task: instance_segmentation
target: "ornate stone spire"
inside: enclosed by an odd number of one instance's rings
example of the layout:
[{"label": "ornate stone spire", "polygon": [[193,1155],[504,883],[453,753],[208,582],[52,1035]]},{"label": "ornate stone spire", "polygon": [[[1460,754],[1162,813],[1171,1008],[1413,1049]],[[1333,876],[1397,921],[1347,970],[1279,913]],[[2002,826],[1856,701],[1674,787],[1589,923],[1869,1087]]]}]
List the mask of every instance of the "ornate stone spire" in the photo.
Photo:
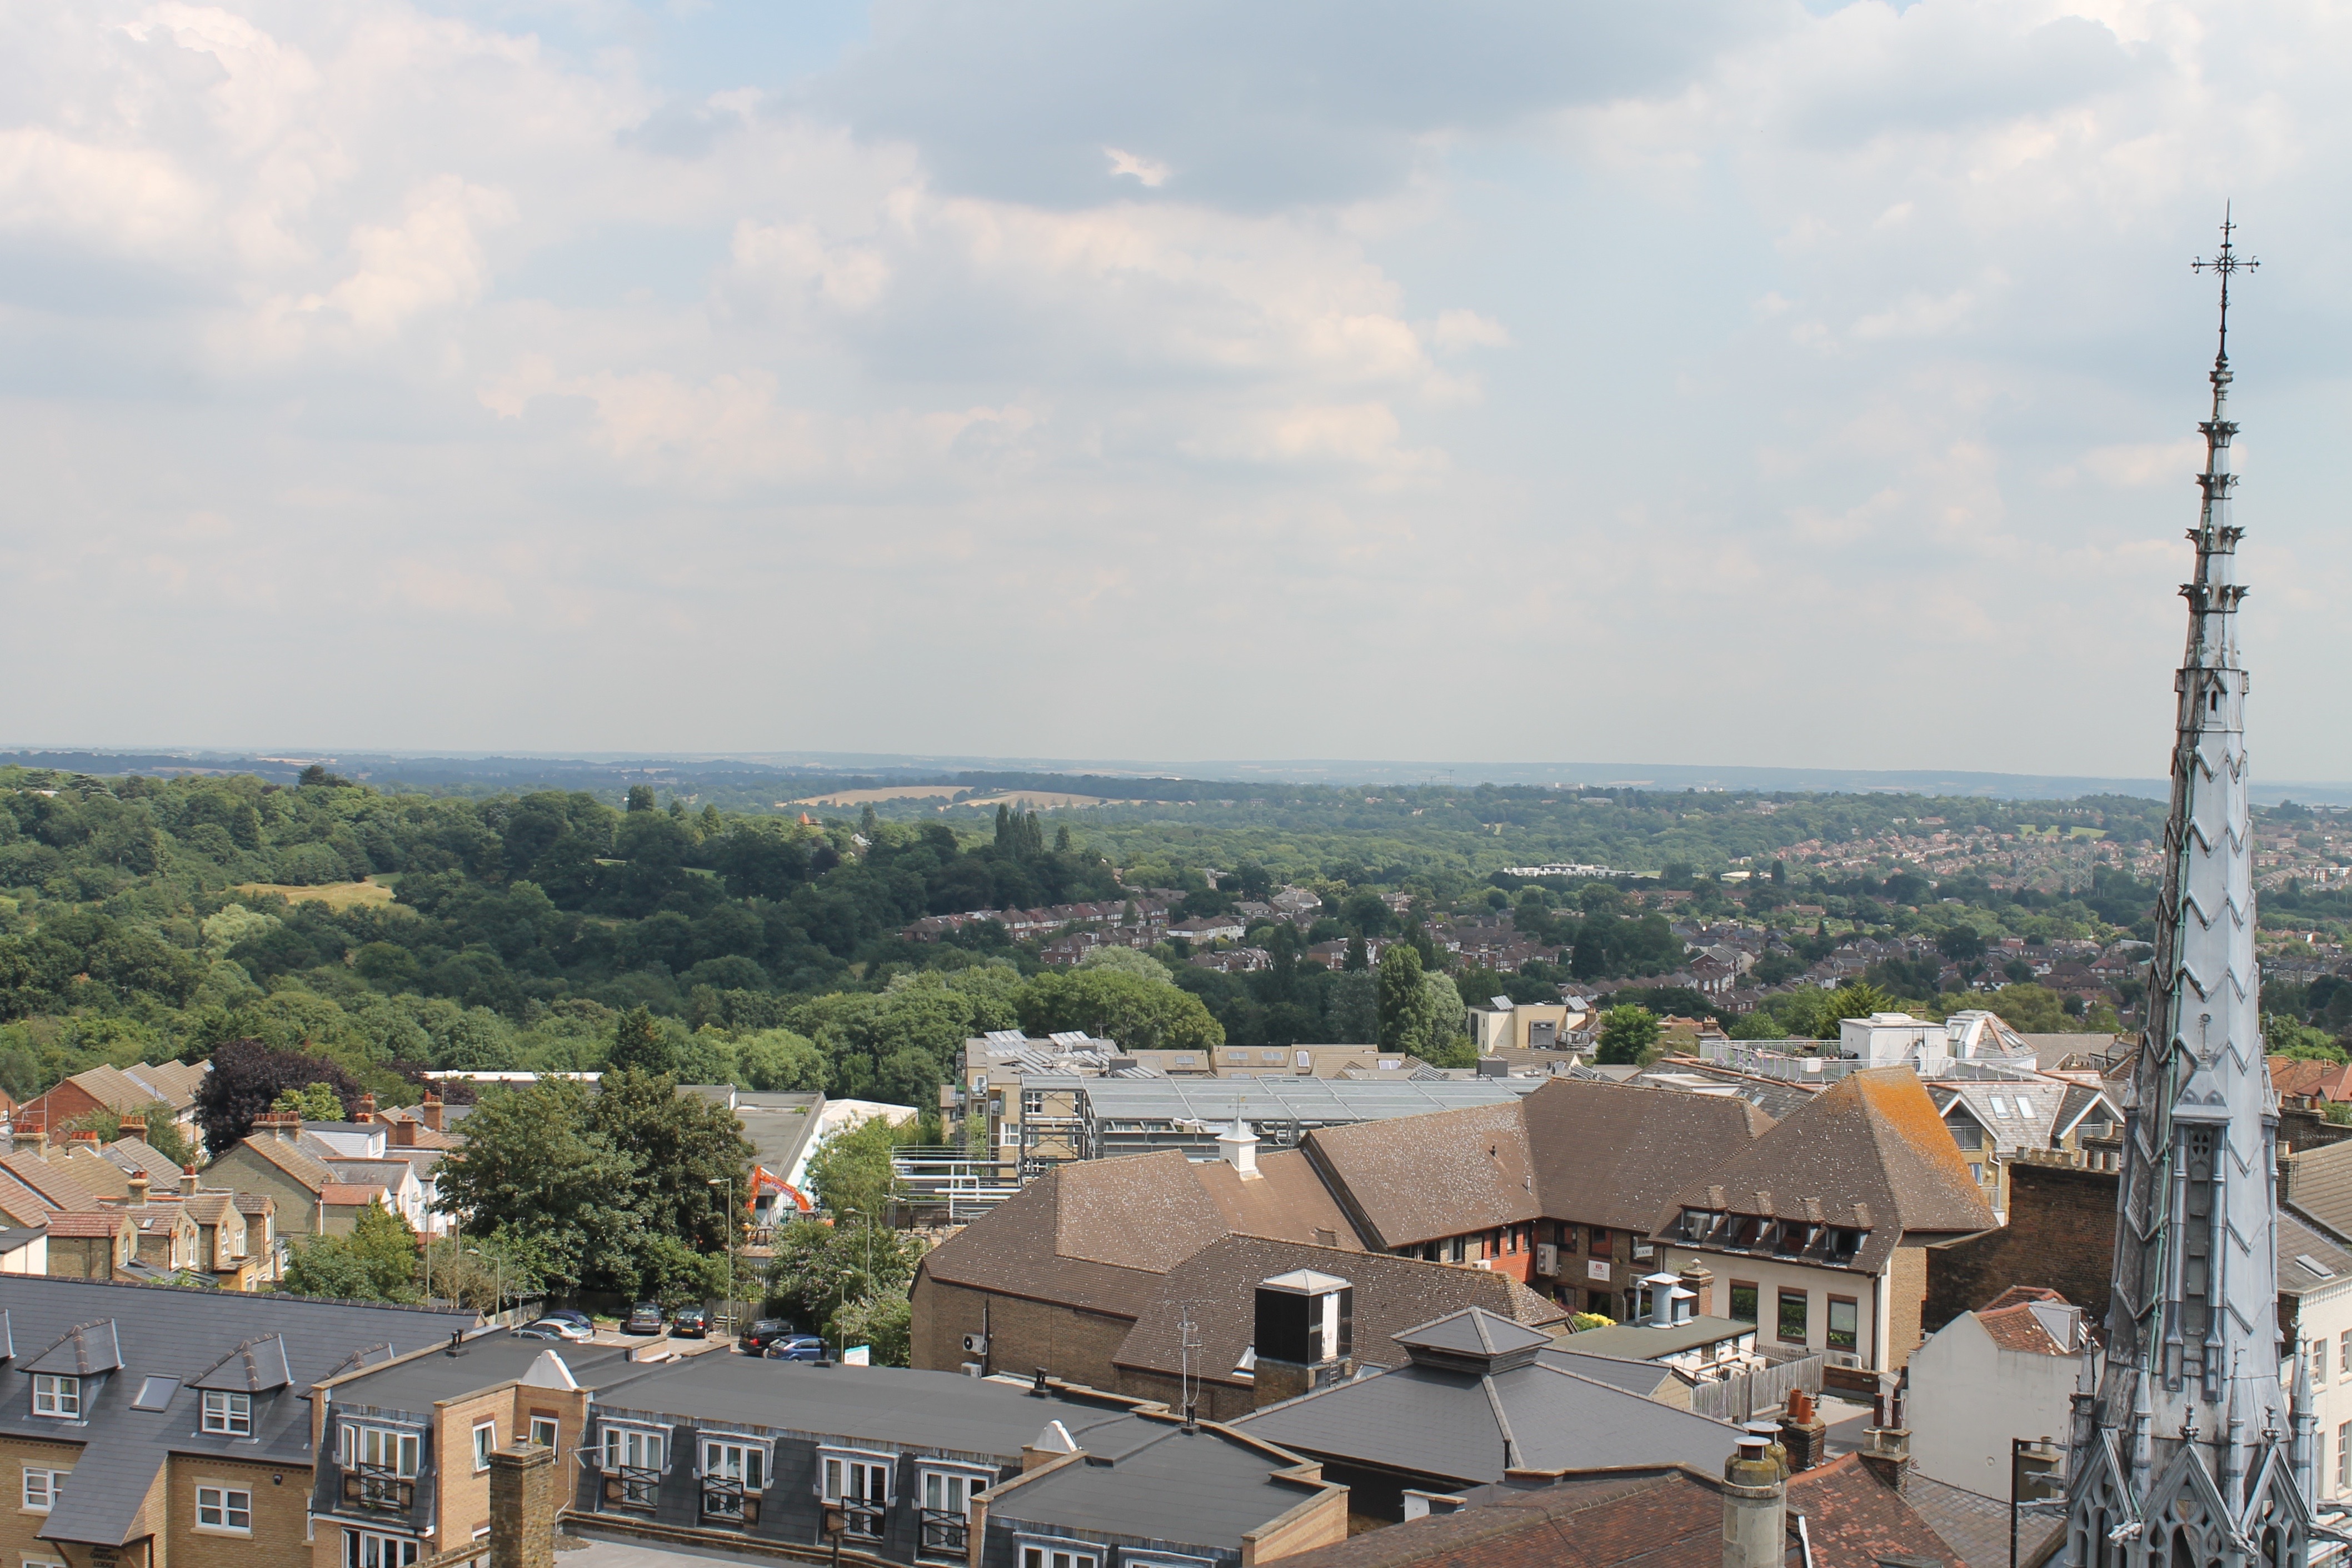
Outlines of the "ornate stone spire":
[{"label": "ornate stone spire", "polygon": [[2275,1316],[2275,1108],[2261,1040],[2244,713],[2247,680],[2235,632],[2244,590],[2234,573],[2241,530],[2232,524],[2227,328],[2231,281],[2257,264],[2237,254],[2226,216],[2219,252],[2195,268],[2219,275],[2221,318],[2206,443],[2193,579],[2180,588],[2190,610],[2185,658],[2175,679],[2178,703],[2163,877],[2143,1035],[2126,1096],[2126,1130],[2104,1370],[2088,1426],[2070,1465],[2069,1552],[2076,1564],[2302,1563],[2309,1558],[2309,1459],[2297,1466]]}]

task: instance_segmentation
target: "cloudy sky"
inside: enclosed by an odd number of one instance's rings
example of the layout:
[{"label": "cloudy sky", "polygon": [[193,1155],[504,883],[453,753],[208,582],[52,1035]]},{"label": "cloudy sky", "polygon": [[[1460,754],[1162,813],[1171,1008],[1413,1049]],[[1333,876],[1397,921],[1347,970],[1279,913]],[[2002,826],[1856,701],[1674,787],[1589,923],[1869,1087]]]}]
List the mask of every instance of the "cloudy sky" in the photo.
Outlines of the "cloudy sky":
[{"label": "cloudy sky", "polygon": [[0,604],[16,653],[0,742],[533,749],[837,749],[1111,757],[1372,756],[2162,773],[2213,304],[2189,268],[2231,198],[2263,270],[2243,289],[2235,349],[2256,768],[2272,779],[2352,778],[2345,647],[2352,536],[2346,525],[2352,13],[2321,3],[2013,0],[1460,4],[899,0],[79,3],[0,9]]}]

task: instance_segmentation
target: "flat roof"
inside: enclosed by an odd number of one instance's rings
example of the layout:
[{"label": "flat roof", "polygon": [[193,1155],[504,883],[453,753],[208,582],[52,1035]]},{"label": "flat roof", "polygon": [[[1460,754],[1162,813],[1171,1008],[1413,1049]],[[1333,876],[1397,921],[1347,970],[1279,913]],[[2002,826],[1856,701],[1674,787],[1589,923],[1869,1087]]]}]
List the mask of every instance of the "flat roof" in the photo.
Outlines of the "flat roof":
[{"label": "flat roof", "polygon": [[444,1350],[390,1365],[339,1384],[332,1393],[335,1405],[360,1405],[425,1415],[441,1400],[457,1398],[525,1375],[545,1352],[554,1352],[582,1386],[603,1386],[648,1369],[648,1363],[630,1363],[628,1347],[604,1347],[517,1337],[511,1331],[499,1330],[466,1340],[454,1355]]},{"label": "flat roof", "polygon": [[1696,1317],[1670,1327],[1658,1327],[1643,1322],[1629,1322],[1586,1330],[1557,1338],[1552,1348],[1575,1354],[1645,1362],[1757,1333],[1757,1324],[1724,1317]]}]

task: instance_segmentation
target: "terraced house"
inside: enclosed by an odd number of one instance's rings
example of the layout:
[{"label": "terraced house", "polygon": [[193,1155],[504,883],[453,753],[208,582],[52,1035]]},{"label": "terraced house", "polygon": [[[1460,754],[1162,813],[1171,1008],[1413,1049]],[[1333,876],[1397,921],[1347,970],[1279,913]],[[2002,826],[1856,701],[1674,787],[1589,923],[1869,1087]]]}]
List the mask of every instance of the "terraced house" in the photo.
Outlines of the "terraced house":
[{"label": "terraced house", "polygon": [[473,1314],[49,1278],[0,1277],[0,1484],[12,1504],[0,1510],[0,1563],[78,1568],[300,1567],[311,1562],[312,1402],[316,1386],[343,1371],[444,1340]]}]

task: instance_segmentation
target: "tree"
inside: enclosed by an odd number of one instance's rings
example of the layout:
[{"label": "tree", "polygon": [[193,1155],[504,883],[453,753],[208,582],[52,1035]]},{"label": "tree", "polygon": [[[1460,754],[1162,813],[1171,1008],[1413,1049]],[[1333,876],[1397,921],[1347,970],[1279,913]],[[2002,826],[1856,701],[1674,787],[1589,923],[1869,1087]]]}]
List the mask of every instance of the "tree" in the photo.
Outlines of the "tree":
[{"label": "tree", "polygon": [[[701,1096],[681,1093],[674,1078],[624,1069],[606,1072],[583,1116],[583,1134],[606,1142],[631,1168],[624,1192],[607,1195],[607,1203],[627,1205],[647,1237],[679,1240],[706,1254],[725,1252],[728,1243],[727,1194],[745,1192],[754,1149],[743,1136],[731,1109]],[[474,1122],[467,1121],[470,1151]]]},{"label": "tree", "polygon": [[1982,957],[1987,945],[1984,938],[1973,929],[1963,926],[1954,926],[1944,931],[1937,939],[1937,949],[1943,955],[1956,963],[1966,963]]},{"label": "tree", "polygon": [[466,1148],[439,1166],[440,1207],[463,1215],[469,1236],[508,1230],[542,1244],[549,1282],[573,1285],[625,1276],[633,1289],[635,1256],[644,1244],[646,1227],[629,1201],[636,1193],[635,1163],[603,1133],[585,1125],[586,1089],[573,1080],[546,1079],[528,1087],[486,1093],[466,1121]]},{"label": "tree", "polygon": [[615,1022],[614,1041],[607,1061],[609,1069],[634,1070],[660,1075],[674,1066],[674,1048],[648,1008],[641,1005],[628,1010]]},{"label": "tree", "polygon": [[1394,942],[1382,952],[1378,977],[1379,1043],[1383,1050],[1412,1050],[1417,1046],[1427,1045],[1433,1031],[1430,994],[1423,984],[1424,973],[1419,953],[1407,943]]},{"label": "tree", "polygon": [[1850,981],[1830,993],[1819,1026],[1819,1038],[1836,1039],[1842,1035],[1841,1021],[1850,1018],[1868,1018],[1875,1013],[1893,1011],[1895,1000],[1865,981]]},{"label": "tree", "polygon": [[737,1042],[737,1067],[748,1087],[759,1092],[822,1090],[825,1081],[825,1058],[813,1041],[791,1030],[779,1028],[761,1031]]},{"label": "tree", "polygon": [[[141,1140],[173,1163],[184,1168],[195,1164],[198,1156],[183,1134],[171,1106],[158,1100],[143,1108],[144,1128]],[[122,1136],[122,1116],[103,1106],[57,1129],[53,1136],[85,1131],[97,1132],[102,1143],[112,1143]]]},{"label": "tree", "polygon": [[1199,997],[1181,988],[1129,973],[1098,968],[1038,974],[1025,988],[1019,1006],[1022,1025],[1035,1035],[1076,1029],[1112,1039],[1128,1049],[1209,1049],[1223,1044],[1224,1031]]},{"label": "tree", "polygon": [[280,1092],[271,1103],[270,1111],[279,1114],[296,1113],[305,1121],[341,1121],[345,1114],[342,1100],[331,1084],[321,1081]]},{"label": "tree", "polygon": [[2064,1014],[2060,994],[2040,984],[2014,984],[2001,987],[1989,1001],[1987,1006],[2019,1031],[2026,1033],[2060,1033],[2072,1031],[2076,1026]]},{"label": "tree", "polygon": [[225,1040],[211,1055],[212,1068],[195,1092],[197,1121],[208,1150],[217,1156],[247,1136],[255,1118],[268,1110],[281,1093],[320,1084],[330,1085],[345,1107],[357,1098],[361,1087],[351,1075],[329,1060],[289,1050],[278,1050],[253,1037]]},{"label": "tree", "polygon": [[1370,966],[1365,940],[1360,933],[1349,937],[1343,953],[1342,973],[1368,972]]},{"label": "tree", "polygon": [[1603,1014],[1598,1039],[1597,1061],[1609,1065],[1641,1065],[1659,1037],[1659,1021],[1648,1009],[1637,1006],[1622,1006],[1610,1009]]},{"label": "tree", "polygon": [[415,1232],[403,1216],[373,1203],[362,1208],[348,1237],[320,1236],[294,1243],[285,1276],[285,1289],[293,1294],[410,1303],[419,1299],[415,1279],[419,1257]]},{"label": "tree", "polygon": [[834,1318],[849,1303],[906,1293],[924,1248],[919,1238],[874,1223],[839,1224],[804,1217],[789,1222],[777,1232],[768,1279],[769,1296],[794,1323],[810,1331],[831,1333]]},{"label": "tree", "polygon": [[831,1332],[838,1347],[845,1350],[862,1343],[869,1347],[869,1364],[905,1367],[910,1361],[911,1301],[906,1294],[869,1296],[850,1302],[835,1316]]},{"label": "tree", "polygon": [[878,1116],[828,1139],[808,1161],[807,1180],[816,1202],[831,1214],[885,1217],[896,1184],[891,1155],[896,1144],[895,1129]]},{"label": "tree", "polygon": [[1147,953],[1126,946],[1099,946],[1088,950],[1080,960],[1078,967],[1083,970],[1097,970],[1129,973],[1149,980],[1172,984],[1173,977],[1167,966]]},{"label": "tree", "polygon": [[645,784],[629,785],[626,795],[626,810],[631,813],[651,813],[656,809],[656,792],[652,786]]}]

